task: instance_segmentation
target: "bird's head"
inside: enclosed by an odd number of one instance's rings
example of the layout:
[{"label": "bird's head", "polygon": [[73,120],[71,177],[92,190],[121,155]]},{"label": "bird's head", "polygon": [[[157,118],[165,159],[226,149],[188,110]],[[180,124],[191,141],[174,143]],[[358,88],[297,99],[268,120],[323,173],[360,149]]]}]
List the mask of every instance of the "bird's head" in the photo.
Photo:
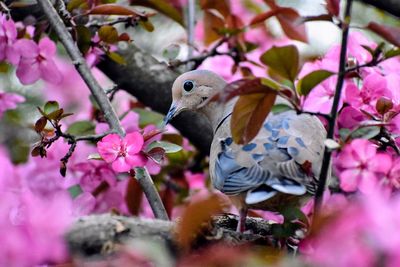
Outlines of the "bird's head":
[{"label": "bird's head", "polygon": [[184,110],[196,110],[200,108],[199,106],[211,97],[217,92],[223,90],[226,85],[225,80],[213,72],[205,70],[193,70],[195,71],[190,71],[183,74],[178,77],[173,84],[172,89],[172,103],[168,112],[164,119],[164,124],[166,124],[174,117]]}]

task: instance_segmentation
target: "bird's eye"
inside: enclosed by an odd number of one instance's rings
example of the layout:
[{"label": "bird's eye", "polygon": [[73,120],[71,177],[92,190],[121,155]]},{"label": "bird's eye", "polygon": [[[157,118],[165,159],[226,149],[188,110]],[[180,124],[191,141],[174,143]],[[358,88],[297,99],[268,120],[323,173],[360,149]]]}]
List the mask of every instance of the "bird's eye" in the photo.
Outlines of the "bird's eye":
[{"label": "bird's eye", "polygon": [[190,92],[194,87],[194,82],[189,80],[188,80],[186,81],[185,81],[183,85],[183,89],[187,92]]}]

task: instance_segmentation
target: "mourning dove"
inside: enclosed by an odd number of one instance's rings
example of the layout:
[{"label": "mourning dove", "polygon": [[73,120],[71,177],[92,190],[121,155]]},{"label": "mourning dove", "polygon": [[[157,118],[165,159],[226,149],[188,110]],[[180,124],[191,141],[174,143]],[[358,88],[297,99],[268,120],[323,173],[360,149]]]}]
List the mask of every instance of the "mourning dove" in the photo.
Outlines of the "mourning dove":
[{"label": "mourning dove", "polygon": [[195,110],[204,114],[209,120],[212,126],[214,134],[210,152],[210,176],[214,187],[230,197],[231,201],[239,209],[239,217],[238,230],[243,232],[248,208],[276,211],[282,206],[297,203],[308,193],[314,194],[321,166],[326,131],[319,119],[313,115],[288,111],[277,114],[269,114],[256,137],[249,143],[245,145],[239,145],[233,142],[230,125],[232,111],[236,98],[225,104],[213,101],[205,102],[216,93],[224,89],[227,84],[224,79],[211,71],[203,70],[195,70],[183,74],[176,79],[172,88],[172,95],[173,101],[169,111],[165,118],[165,123],[184,110]]}]

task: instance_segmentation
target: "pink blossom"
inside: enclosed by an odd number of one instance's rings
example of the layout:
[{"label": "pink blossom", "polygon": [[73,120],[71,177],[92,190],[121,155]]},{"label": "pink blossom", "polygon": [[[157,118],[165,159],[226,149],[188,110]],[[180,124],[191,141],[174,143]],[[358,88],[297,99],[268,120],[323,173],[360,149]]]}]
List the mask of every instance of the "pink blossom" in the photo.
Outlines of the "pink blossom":
[{"label": "pink blossom", "polygon": [[45,36],[37,45],[34,41],[26,39],[21,39],[16,43],[16,47],[21,54],[21,58],[16,73],[21,83],[25,85],[34,83],[41,78],[49,82],[59,84],[62,80],[62,76],[60,72],[53,59],[55,55],[56,51],[56,47],[53,41],[46,37]]},{"label": "pink blossom", "polygon": [[60,194],[53,197],[51,201],[45,200],[25,190],[19,193],[0,193],[0,200],[2,204],[0,206],[0,233],[2,237],[2,248],[0,251],[0,266],[34,266],[38,264],[53,263],[65,261],[67,256],[67,251],[64,239],[64,235],[72,220],[71,213],[70,198],[65,194]]},{"label": "pink blossom", "polygon": [[346,102],[355,108],[361,109],[370,112],[375,112],[375,106],[378,99],[383,96],[390,98],[392,97],[390,92],[387,88],[387,84],[386,79],[382,76],[376,73],[373,73],[366,76],[363,80],[363,85],[360,90],[355,84],[349,84],[345,89],[345,96]]},{"label": "pink blossom", "polygon": [[322,225],[316,229],[312,235],[301,242],[300,249],[303,253],[303,258],[314,266],[325,266],[329,267],[338,266],[366,267],[381,266],[399,266],[400,260],[398,249],[400,245],[400,199],[398,196],[391,199],[387,199],[379,194],[372,194],[370,195],[360,195],[345,206],[339,205],[336,209],[326,213],[329,219]]},{"label": "pink blossom", "polygon": [[0,90],[0,118],[2,117],[3,113],[7,110],[14,109],[16,108],[18,103],[21,103],[25,101],[25,99],[23,96],[13,93],[5,92],[1,92]]},{"label": "pink blossom", "polygon": [[14,65],[18,64],[19,59],[20,57],[19,53],[14,45],[16,41],[17,37],[17,31],[15,23],[12,19],[7,19],[6,15],[0,13],[0,61],[5,60]]},{"label": "pink blossom", "polygon": [[350,106],[347,106],[341,111],[338,118],[338,122],[339,128],[343,128],[352,129],[358,126],[362,121],[367,120],[367,119],[366,115],[361,112],[357,109],[354,108]]},{"label": "pink blossom", "polygon": [[[96,189],[103,181],[107,183],[111,187],[116,185],[117,181],[116,175],[109,165],[103,162],[91,161],[87,161],[83,162],[80,162],[70,167],[76,174],[76,176],[80,176],[80,185],[83,190],[90,192]],[[78,174],[81,173],[81,175]]]},{"label": "pink blossom", "polygon": [[340,187],[345,191],[348,192],[356,191],[358,189],[364,193],[369,193],[375,190],[378,184],[379,178],[382,178],[383,174],[387,172],[391,167],[392,160],[389,155],[382,153],[377,153],[377,150],[375,146],[367,140],[363,139],[355,139],[349,144],[345,146],[336,159],[336,166],[339,172]]},{"label": "pink blossom", "polygon": [[123,138],[116,134],[110,134],[104,137],[101,141],[97,143],[97,147],[100,154],[103,159],[108,163],[112,163],[112,167],[114,171],[119,172],[126,172],[135,167],[144,165],[145,161],[144,157],[139,154],[142,148],[144,143],[143,136],[138,132],[133,132],[128,134]]},{"label": "pink blossom", "polygon": [[187,181],[190,190],[201,190],[205,188],[206,186],[206,178],[204,173],[193,173],[189,171],[185,171],[184,174],[186,182]]}]

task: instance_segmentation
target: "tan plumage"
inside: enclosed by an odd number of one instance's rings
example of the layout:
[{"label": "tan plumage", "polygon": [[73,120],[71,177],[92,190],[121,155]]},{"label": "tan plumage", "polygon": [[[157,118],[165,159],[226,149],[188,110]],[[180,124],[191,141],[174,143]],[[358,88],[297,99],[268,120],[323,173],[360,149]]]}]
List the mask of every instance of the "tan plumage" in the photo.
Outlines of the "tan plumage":
[{"label": "tan plumage", "polygon": [[217,92],[224,89],[226,82],[215,73],[204,70],[196,70],[182,74],[177,78],[172,87],[173,102],[170,110],[166,117],[166,122],[185,109],[196,110],[204,114],[209,119],[214,131],[214,136],[210,152],[210,174],[214,187],[226,194],[231,198],[233,204],[240,210],[241,222],[238,227],[243,230],[246,213],[248,208],[254,208],[274,211],[284,204],[295,203],[308,193],[314,192],[319,171],[324,147],[323,143],[326,135],[325,129],[317,118],[308,114],[297,115],[294,111],[282,113],[277,115],[269,115],[257,136],[248,144],[244,146],[233,143],[231,138],[230,123],[231,115],[236,98],[225,105],[217,102],[204,102]]}]

